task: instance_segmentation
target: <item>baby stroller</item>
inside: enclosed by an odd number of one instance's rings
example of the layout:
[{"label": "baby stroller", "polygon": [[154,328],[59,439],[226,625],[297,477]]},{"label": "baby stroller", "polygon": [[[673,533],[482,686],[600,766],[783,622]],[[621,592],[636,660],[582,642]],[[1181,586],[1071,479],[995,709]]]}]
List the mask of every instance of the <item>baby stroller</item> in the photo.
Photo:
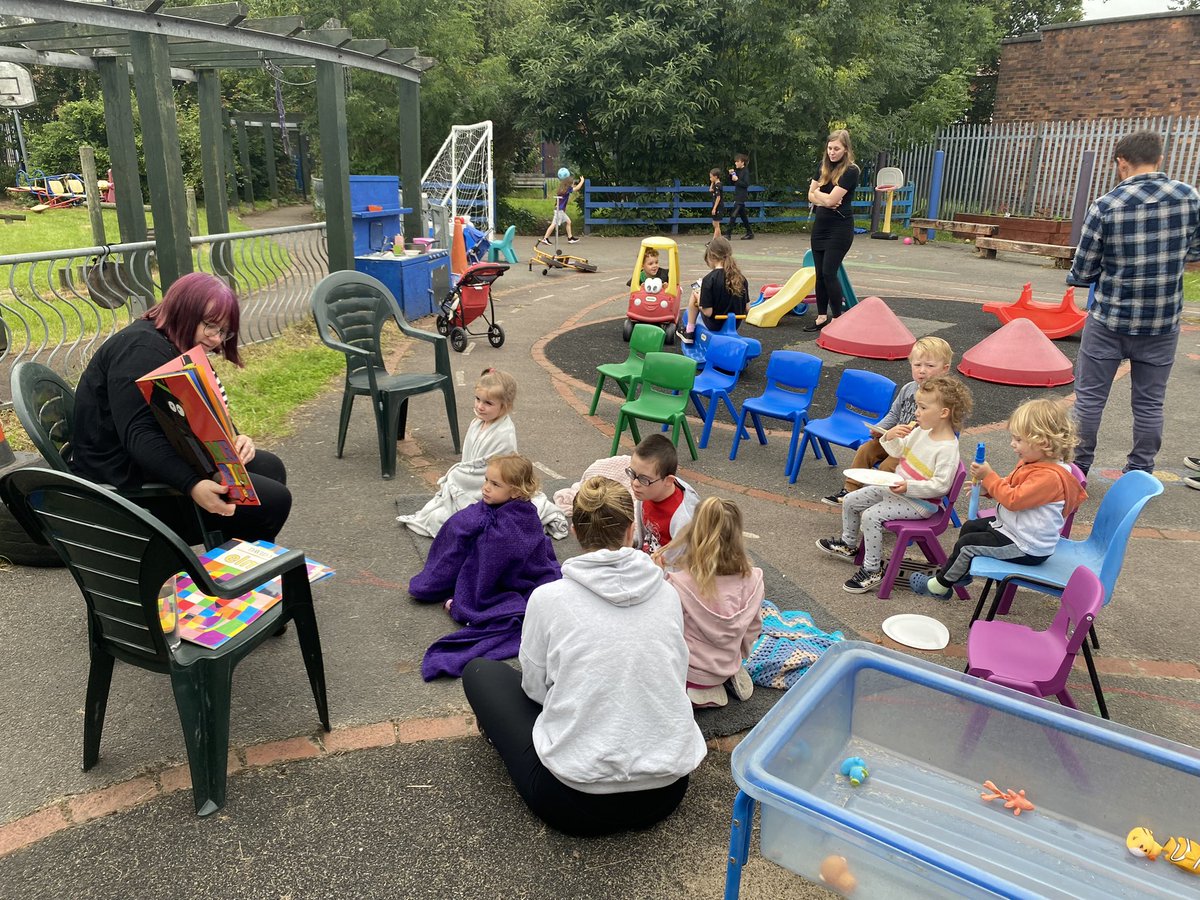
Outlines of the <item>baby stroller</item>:
[{"label": "baby stroller", "polygon": [[[468,335],[481,336],[486,335],[490,344],[496,348],[502,347],[505,338],[503,329],[495,320],[494,305],[491,295],[492,284],[508,270],[509,266],[496,263],[483,262],[470,265],[455,286],[447,295],[440,305],[441,310],[436,320],[436,327],[440,334],[449,336],[451,346],[460,353],[466,349]],[[472,331],[468,326],[482,315],[487,325],[486,331]]]}]

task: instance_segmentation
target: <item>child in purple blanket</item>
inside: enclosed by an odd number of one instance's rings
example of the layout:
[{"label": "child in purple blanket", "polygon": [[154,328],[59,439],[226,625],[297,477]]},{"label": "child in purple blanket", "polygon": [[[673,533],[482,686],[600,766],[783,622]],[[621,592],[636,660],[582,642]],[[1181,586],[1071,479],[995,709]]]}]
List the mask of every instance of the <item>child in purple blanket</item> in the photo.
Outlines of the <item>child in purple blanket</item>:
[{"label": "child in purple blanket", "polygon": [[421,603],[444,603],[449,616],[465,627],[436,641],[427,650],[422,665],[422,676],[427,682],[441,675],[458,677],[469,660],[482,657],[501,660],[517,656],[528,597],[535,587],[560,579],[561,573],[550,539],[546,535],[531,497],[539,490],[531,461],[518,454],[504,454],[489,459],[482,491],[482,500],[457,512],[446,521],[431,546],[425,567],[409,582],[408,592]]}]

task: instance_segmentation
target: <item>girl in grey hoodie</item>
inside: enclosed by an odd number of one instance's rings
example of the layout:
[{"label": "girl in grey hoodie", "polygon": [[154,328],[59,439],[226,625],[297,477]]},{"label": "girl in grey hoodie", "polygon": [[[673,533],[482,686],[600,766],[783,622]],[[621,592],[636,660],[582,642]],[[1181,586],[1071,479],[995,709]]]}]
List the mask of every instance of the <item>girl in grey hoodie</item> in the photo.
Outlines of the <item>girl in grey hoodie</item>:
[{"label": "girl in grey hoodie", "polygon": [[649,556],[631,546],[635,510],[627,488],[599,476],[585,481],[574,501],[572,522],[585,553],[562,564],[563,579],[536,588],[529,598],[520,652],[521,673],[495,660],[476,659],[463,672],[463,687],[481,730],[500,753],[518,792],[533,812],[549,825],[571,835],[598,835],[648,827],[672,814],[686,791],[688,777],[707,753],[685,689],[688,654],[679,599]]}]

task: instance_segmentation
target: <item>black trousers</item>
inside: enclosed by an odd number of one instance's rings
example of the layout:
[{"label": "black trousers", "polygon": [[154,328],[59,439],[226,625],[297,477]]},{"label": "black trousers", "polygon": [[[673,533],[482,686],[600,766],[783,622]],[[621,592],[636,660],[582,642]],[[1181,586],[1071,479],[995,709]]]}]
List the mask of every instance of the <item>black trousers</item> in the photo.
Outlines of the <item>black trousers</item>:
[{"label": "black trousers", "polygon": [[853,242],[853,227],[851,222],[849,227],[835,229],[823,232],[814,232],[812,240],[812,251],[816,272],[815,291],[817,302],[817,314],[822,316],[828,314],[835,318],[842,314],[844,298],[838,275],[838,271]]},{"label": "black trousers", "polygon": [[1025,554],[1009,537],[991,527],[992,518],[976,518],[963,523],[959,536],[946,564],[938,573],[937,578],[943,585],[953,585],[967,578],[974,558],[985,557],[1003,560],[1024,565],[1038,565],[1050,557]]},{"label": "black trousers", "polygon": [[501,662],[480,657],[468,663],[462,677],[464,692],[482,730],[500,755],[519,794],[533,813],[556,830],[574,836],[596,836],[647,828],[666,818],[678,807],[686,791],[689,779],[686,775],[666,787],[648,790],[603,794],[584,793],[562,783],[542,763],[533,745],[532,730],[542,707],[523,692],[520,672]]},{"label": "black trousers", "polygon": [[[259,449],[247,467],[260,502],[260,506],[238,506],[232,517],[218,516],[202,512],[207,527],[222,531],[228,539],[237,538],[249,541],[265,540],[273,542],[287,520],[292,504],[292,495],[286,484],[287,474],[285,465],[275,454]],[[193,544],[200,542],[196,525],[194,506],[188,498],[164,499],[140,503],[152,514],[166,524],[186,541]]]},{"label": "black trousers", "polygon": [[746,234],[753,234],[748,217],[745,200],[735,200],[730,215],[728,226],[729,233],[732,233],[735,222],[739,217],[745,229]]}]

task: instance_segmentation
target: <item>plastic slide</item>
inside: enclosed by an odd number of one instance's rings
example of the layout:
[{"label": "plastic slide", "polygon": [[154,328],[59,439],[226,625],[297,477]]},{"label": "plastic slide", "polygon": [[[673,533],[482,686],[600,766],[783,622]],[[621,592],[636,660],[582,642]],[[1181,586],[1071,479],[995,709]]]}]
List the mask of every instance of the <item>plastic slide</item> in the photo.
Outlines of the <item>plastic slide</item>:
[{"label": "plastic slide", "polygon": [[776,327],[781,318],[798,305],[813,291],[815,284],[816,272],[814,267],[805,267],[796,271],[780,289],[772,297],[754,305],[747,312],[746,323],[760,327]]}]

